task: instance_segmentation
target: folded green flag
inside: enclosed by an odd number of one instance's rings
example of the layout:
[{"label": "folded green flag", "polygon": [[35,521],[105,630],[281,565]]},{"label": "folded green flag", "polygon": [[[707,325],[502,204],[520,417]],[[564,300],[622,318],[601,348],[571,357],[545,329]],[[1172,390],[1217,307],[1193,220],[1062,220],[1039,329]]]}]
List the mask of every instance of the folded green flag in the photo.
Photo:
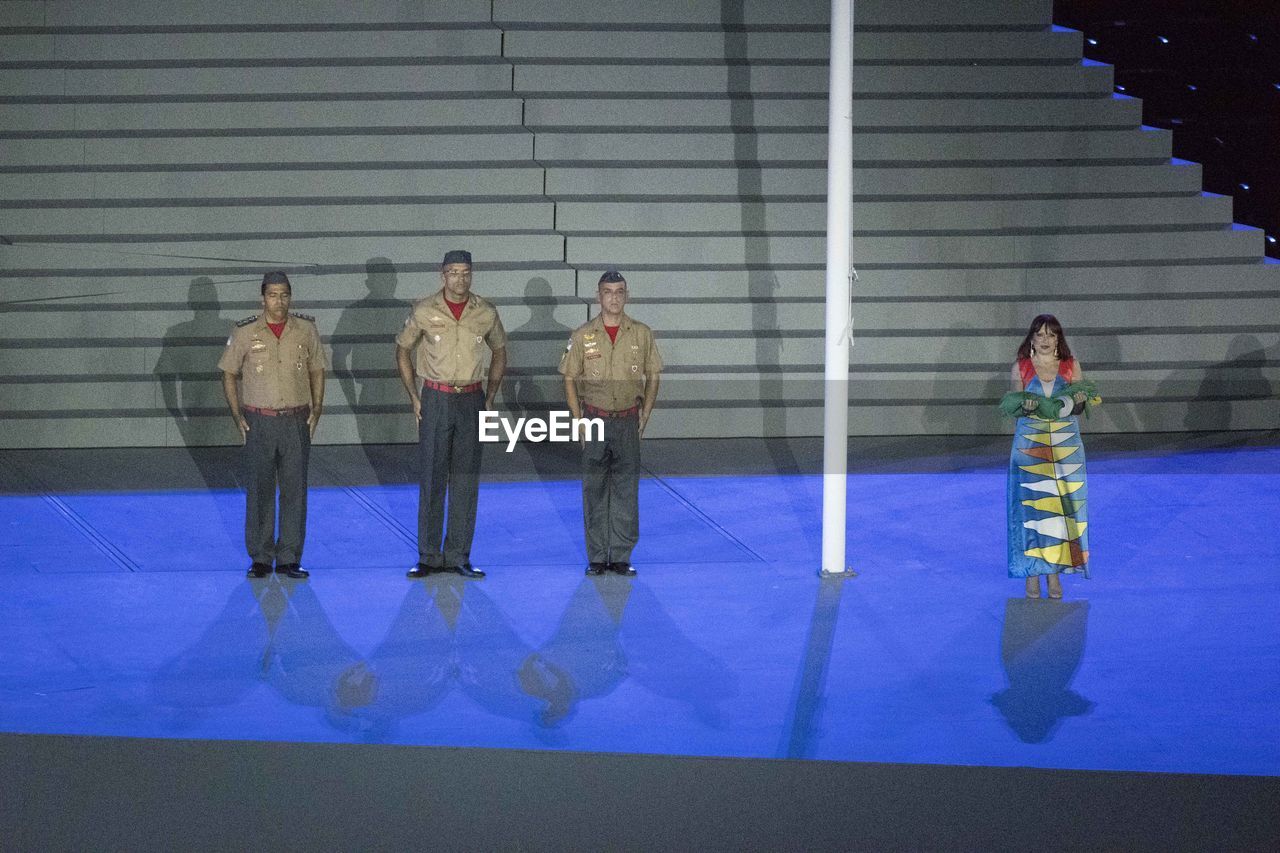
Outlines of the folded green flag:
[{"label": "folded green flag", "polygon": [[[1101,399],[1098,395],[1096,383],[1089,378],[1067,385],[1058,396],[1048,397],[1028,391],[1012,391],[1004,394],[998,407],[1005,416],[1016,417],[1026,414],[1048,420],[1058,419],[1061,406],[1060,399],[1064,397],[1072,397],[1077,393],[1084,393],[1086,397],[1084,412],[1087,418],[1092,407],[1101,403]],[[1036,401],[1036,408],[1028,413],[1023,411],[1023,403],[1026,399]]]}]

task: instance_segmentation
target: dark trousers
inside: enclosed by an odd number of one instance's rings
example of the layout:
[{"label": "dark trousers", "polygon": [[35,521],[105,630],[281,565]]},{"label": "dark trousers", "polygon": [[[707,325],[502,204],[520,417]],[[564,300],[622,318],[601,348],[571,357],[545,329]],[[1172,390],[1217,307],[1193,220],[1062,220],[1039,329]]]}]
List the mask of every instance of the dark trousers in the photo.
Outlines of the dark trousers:
[{"label": "dark trousers", "polygon": [[[419,561],[433,567],[464,565],[469,563],[476,519],[481,455],[478,420],[485,399],[482,391],[458,394],[424,388],[421,395],[421,420],[419,428],[420,486],[418,524]],[[447,491],[447,527],[445,520]],[[442,528],[444,533],[443,548],[441,544]]]},{"label": "dark trousers", "polygon": [[[243,452],[246,478],[246,507],[245,538],[247,551],[252,561],[267,564],[291,564],[300,562],[304,544],[307,506],[307,472],[310,444],[307,422],[309,412],[305,409],[295,414],[280,416],[267,416],[248,411],[243,413],[249,427]],[[277,492],[279,497],[279,536],[276,535],[276,510]]]},{"label": "dark trousers", "polygon": [[585,537],[589,562],[630,562],[632,551],[639,538],[638,493],[640,452],[639,421],[637,416],[621,418],[604,418],[604,441],[586,441],[583,456],[583,492]]}]

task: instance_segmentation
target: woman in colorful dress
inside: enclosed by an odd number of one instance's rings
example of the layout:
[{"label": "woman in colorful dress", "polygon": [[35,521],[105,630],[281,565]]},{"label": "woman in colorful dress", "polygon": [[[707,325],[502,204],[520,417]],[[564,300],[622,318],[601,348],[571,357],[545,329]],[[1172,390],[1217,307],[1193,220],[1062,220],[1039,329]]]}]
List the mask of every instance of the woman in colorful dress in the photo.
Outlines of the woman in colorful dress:
[{"label": "woman in colorful dress", "polygon": [[1035,399],[1023,400],[1021,416],[1017,419],[1008,475],[1008,540],[1010,577],[1025,578],[1027,598],[1041,597],[1040,577],[1045,576],[1049,599],[1062,598],[1061,573],[1079,573],[1088,576],[1088,537],[1087,533],[1085,457],[1077,416],[1087,403],[1085,393],[1064,394],[1066,387],[1083,380],[1082,366],[1074,357],[1058,320],[1051,314],[1037,315],[1019,348],[1011,374],[1013,390],[1051,398],[1057,417],[1045,418]]}]

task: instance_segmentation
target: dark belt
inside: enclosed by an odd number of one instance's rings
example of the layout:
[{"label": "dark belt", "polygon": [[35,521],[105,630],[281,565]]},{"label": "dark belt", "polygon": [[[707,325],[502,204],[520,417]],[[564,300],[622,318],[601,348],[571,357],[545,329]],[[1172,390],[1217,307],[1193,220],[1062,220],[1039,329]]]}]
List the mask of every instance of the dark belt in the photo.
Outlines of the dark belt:
[{"label": "dark belt", "polygon": [[269,409],[246,405],[242,405],[242,409],[259,415],[271,417],[286,416],[309,412],[309,405],[303,405],[282,409]]},{"label": "dark belt", "polygon": [[482,382],[476,382],[466,385],[462,385],[439,382],[428,379],[424,379],[423,384],[424,388],[448,393],[457,394],[469,393],[479,391],[482,387]]},{"label": "dark belt", "polygon": [[611,411],[602,409],[586,404],[584,410],[586,414],[599,417],[612,418],[626,418],[636,416],[641,408],[637,405],[624,410]]}]

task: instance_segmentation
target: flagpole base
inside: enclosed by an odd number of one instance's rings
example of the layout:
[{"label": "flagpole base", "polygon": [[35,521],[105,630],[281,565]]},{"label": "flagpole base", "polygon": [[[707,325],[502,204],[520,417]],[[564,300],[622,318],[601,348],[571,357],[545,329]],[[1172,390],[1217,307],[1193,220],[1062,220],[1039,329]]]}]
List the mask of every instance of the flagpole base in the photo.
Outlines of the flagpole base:
[{"label": "flagpole base", "polygon": [[858,572],[851,567],[847,567],[842,571],[829,572],[824,569],[820,569],[818,573],[820,578],[827,579],[850,579],[858,576]]}]

